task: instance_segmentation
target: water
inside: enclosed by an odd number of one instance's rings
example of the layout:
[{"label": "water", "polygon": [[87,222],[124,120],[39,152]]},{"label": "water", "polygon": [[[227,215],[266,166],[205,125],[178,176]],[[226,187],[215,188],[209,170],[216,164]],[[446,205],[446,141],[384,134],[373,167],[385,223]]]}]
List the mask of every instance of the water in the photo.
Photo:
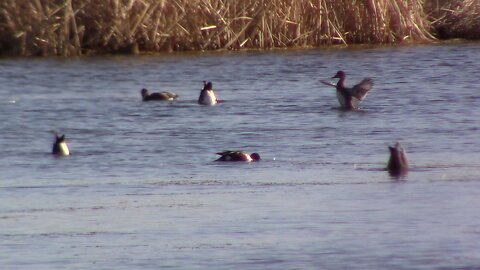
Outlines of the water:
[{"label": "water", "polygon": [[[462,44],[379,48],[188,54],[133,57],[126,56],[67,59],[0,59],[0,72],[0,261],[1,269],[453,269],[480,269],[480,145],[479,140],[480,108],[480,43]],[[320,83],[334,75],[339,68],[347,72],[347,86],[369,76],[376,84],[357,112],[339,111],[334,90]],[[405,178],[390,178],[384,168],[388,155],[387,146],[399,140],[407,150],[412,169]],[[226,149],[241,149],[262,154],[262,162],[248,164],[217,163],[215,153]],[[199,106],[196,102],[203,80],[211,80],[222,103],[212,107]],[[172,90],[181,96],[177,102],[141,102],[140,91],[144,86],[152,91]],[[73,156],[60,158],[50,155],[54,131],[65,134]]]}]

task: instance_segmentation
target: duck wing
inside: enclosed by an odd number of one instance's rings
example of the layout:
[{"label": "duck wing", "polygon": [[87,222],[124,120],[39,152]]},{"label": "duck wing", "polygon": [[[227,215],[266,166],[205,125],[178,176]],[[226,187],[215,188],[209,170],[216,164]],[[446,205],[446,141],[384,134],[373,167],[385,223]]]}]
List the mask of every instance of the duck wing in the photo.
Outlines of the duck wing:
[{"label": "duck wing", "polygon": [[320,82],[328,86],[330,86],[336,88],[336,84],[333,84],[333,83],[322,80]]},{"label": "duck wing", "polygon": [[226,150],[228,151],[218,152],[216,154],[221,156],[233,153],[236,151],[230,151]]},{"label": "duck wing", "polygon": [[226,151],[222,152],[219,152],[216,154],[222,156],[215,161],[245,161],[246,158],[244,153],[240,151]]},{"label": "duck wing", "polygon": [[145,97],[146,100],[166,100],[169,98],[162,92],[155,92],[153,93],[152,93]]},{"label": "duck wing", "polygon": [[351,96],[352,96],[361,101],[365,98],[369,90],[373,87],[373,83],[372,79],[368,78],[363,79],[361,82],[350,89],[348,89]]},{"label": "duck wing", "polygon": [[159,93],[164,96],[164,98],[168,100],[173,99],[175,99],[179,96],[176,94],[171,92],[165,91]]}]

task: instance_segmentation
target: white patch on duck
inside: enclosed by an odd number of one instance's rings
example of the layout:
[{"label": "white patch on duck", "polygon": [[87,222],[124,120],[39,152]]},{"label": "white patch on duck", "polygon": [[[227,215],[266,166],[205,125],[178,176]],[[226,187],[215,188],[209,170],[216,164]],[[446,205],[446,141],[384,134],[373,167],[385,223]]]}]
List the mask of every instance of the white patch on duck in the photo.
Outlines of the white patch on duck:
[{"label": "white patch on duck", "polygon": [[55,141],[53,145],[52,152],[53,154],[62,156],[66,156],[70,155],[70,152],[65,140],[65,135],[60,136],[56,135]]},{"label": "white patch on duck", "polygon": [[214,91],[212,87],[212,84],[213,83],[204,81],[204,87],[201,91],[198,101],[199,104],[204,105],[211,106],[217,104],[218,101]]},{"label": "white patch on duck", "polygon": [[172,97],[170,97],[166,100],[171,101],[175,99]]},{"label": "white patch on duck", "polygon": [[68,147],[66,143],[65,142],[60,142],[62,143],[59,143],[58,147],[59,151],[58,154],[61,155],[66,156],[70,155],[70,152]]},{"label": "white patch on duck", "polygon": [[211,106],[217,104],[217,99],[213,90],[202,90],[202,92],[199,99],[199,103],[203,105],[206,105]]}]

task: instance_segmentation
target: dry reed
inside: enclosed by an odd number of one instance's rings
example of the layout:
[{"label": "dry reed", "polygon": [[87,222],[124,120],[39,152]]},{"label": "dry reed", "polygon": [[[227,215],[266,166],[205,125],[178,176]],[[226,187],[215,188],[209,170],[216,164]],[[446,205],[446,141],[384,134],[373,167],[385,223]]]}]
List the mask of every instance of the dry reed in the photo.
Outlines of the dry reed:
[{"label": "dry reed", "polygon": [[431,40],[429,25],[423,10],[423,0],[298,0],[294,1],[282,0],[2,0],[0,4],[0,52],[19,55],[77,55],[93,52],[124,52],[128,53],[170,51],[285,47],[316,46],[335,44],[370,43],[379,44]]},{"label": "dry reed", "polygon": [[438,37],[443,39],[452,38],[480,39],[480,0],[437,0],[429,3],[426,7],[431,17],[433,29]]}]

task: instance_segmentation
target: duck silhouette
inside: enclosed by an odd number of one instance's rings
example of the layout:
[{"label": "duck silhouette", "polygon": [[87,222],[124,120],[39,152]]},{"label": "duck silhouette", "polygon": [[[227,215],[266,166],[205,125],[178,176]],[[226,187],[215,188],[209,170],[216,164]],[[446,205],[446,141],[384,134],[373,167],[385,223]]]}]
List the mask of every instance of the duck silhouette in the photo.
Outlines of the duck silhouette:
[{"label": "duck silhouette", "polygon": [[399,142],[397,142],[394,147],[389,146],[390,157],[387,165],[387,169],[390,175],[394,177],[397,177],[406,175],[408,171],[408,163],[405,150],[404,149]]},{"label": "duck silhouette", "polygon": [[355,110],[356,108],[353,98],[358,99],[356,100],[362,101],[366,97],[369,90],[373,87],[373,83],[372,79],[368,78],[364,79],[359,83],[350,88],[345,86],[346,75],[344,71],[339,71],[331,78],[339,78],[337,84],[333,84],[328,82],[320,81],[325,84],[336,88],[336,95],[342,109],[349,110]]},{"label": "duck silhouette", "polygon": [[218,100],[215,93],[213,89],[213,86],[211,82],[208,82],[204,81],[204,86],[200,93],[200,95],[198,99],[198,103],[202,105],[210,106],[214,105],[218,103]]},{"label": "duck silhouette", "polygon": [[70,155],[70,152],[65,139],[65,135],[60,136],[57,134],[55,134],[55,141],[52,148],[52,154],[62,156],[66,156]]},{"label": "duck silhouette", "polygon": [[173,100],[177,98],[179,96],[176,94],[171,92],[165,91],[159,92],[155,92],[150,94],[148,90],[144,88],[141,91],[142,99],[143,101],[162,100]]},{"label": "duck silhouette", "polygon": [[257,153],[248,154],[244,152],[240,151],[222,151],[224,152],[219,152],[216,154],[221,156],[215,161],[243,161],[247,162],[258,161],[260,160],[260,155]]}]

